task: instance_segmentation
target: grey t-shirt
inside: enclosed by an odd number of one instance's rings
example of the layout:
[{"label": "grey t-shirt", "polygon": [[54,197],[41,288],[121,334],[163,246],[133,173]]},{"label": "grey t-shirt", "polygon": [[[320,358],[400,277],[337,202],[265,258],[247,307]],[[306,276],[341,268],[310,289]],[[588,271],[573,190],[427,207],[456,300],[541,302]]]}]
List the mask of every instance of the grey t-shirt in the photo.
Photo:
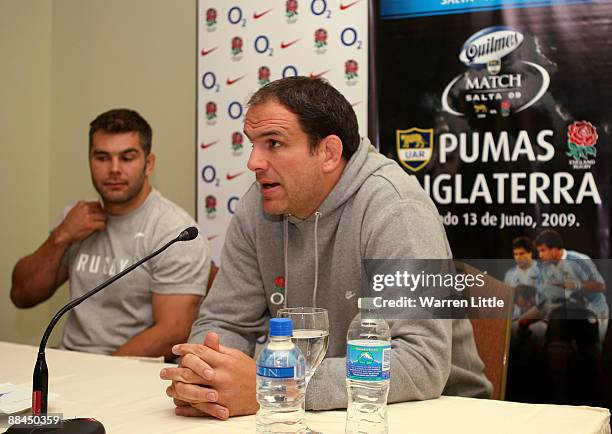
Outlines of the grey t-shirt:
[{"label": "grey t-shirt", "polygon": [[[189,294],[204,295],[210,268],[210,253],[206,238],[200,234],[195,240],[175,243],[165,251],[90,298],[71,311],[64,330],[61,348],[103,354],[110,354],[134,336],[153,325],[151,298],[153,293],[164,294]],[[186,228],[196,224],[184,210],[165,198],[156,190],[152,190],[143,204],[137,209],[128,214],[120,216],[108,216],[106,229],[92,234],[87,238],[69,246],[63,258],[63,264],[68,266],[71,299],[75,299],[162,246]]]}]

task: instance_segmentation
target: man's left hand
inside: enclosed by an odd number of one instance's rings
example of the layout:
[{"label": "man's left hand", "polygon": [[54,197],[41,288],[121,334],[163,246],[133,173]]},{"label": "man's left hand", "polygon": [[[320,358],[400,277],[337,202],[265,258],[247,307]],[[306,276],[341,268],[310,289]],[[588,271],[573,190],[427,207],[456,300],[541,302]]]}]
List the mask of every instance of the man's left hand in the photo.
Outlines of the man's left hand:
[{"label": "man's left hand", "polygon": [[177,406],[176,414],[187,416],[200,416],[209,415],[224,420],[231,416],[254,414],[259,407],[256,401],[256,368],[254,360],[240,351],[232,348],[220,346],[217,333],[209,333],[205,339],[205,345],[191,344],[184,344],[176,345],[173,349],[174,354],[181,356],[181,365],[177,368],[165,368],[160,374],[161,379],[172,380],[172,385],[168,387],[167,394],[173,398]]}]

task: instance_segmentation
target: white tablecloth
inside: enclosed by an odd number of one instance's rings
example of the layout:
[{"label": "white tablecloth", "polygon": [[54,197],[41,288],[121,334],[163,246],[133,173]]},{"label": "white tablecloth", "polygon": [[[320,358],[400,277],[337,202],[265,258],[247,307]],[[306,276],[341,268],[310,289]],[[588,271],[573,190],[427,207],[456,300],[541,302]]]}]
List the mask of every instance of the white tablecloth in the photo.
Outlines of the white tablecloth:
[{"label": "white tablecloth", "polygon": [[[188,418],[175,416],[172,403],[165,394],[166,382],[159,379],[159,371],[166,365],[161,363],[48,349],[46,354],[49,371],[49,391],[59,393],[60,397],[49,404],[49,412],[63,413],[64,418],[92,417],[102,422],[108,433],[243,433],[254,432],[255,416],[237,417],[224,422],[208,418]],[[389,405],[390,433],[451,433],[490,434],[495,433],[550,434],[610,433],[608,410],[599,408],[525,404],[452,397],[443,397],[436,400]],[[29,346],[0,342],[0,383],[8,382],[25,385],[30,389],[37,348]],[[343,433],[345,413],[341,411],[307,412],[307,421],[311,428],[326,433]],[[0,428],[7,428],[7,416],[1,416]]]}]

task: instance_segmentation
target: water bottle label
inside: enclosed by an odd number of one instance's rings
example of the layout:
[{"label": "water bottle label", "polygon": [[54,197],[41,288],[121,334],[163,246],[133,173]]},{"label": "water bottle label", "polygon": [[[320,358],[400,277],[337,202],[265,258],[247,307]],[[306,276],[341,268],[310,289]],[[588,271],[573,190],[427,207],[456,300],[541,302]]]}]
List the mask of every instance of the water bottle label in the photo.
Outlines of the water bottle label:
[{"label": "water bottle label", "polygon": [[294,367],[269,367],[257,365],[257,376],[273,378],[294,378]]},{"label": "water bottle label", "polygon": [[347,376],[349,379],[363,381],[375,381],[388,380],[390,376],[390,353],[391,349],[390,344],[386,343],[382,345],[373,345],[367,341],[362,341],[365,343],[360,345],[359,341],[353,341],[348,343],[347,348]]}]

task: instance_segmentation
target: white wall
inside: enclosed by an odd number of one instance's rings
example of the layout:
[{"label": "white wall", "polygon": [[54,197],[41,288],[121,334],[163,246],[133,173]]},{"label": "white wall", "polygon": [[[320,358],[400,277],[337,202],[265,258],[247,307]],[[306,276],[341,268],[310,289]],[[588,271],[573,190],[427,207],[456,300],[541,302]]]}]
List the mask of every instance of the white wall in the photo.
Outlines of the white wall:
[{"label": "white wall", "polygon": [[[11,270],[18,258],[36,249],[42,242],[66,205],[82,198],[95,197],[89,176],[87,157],[87,134],[89,122],[98,114],[111,108],[126,107],[136,109],[151,123],[153,130],[153,150],[157,155],[157,164],[152,183],[166,196],[194,215],[195,211],[195,142],[196,0],[0,0],[0,55],[2,59],[0,95],[0,196],[4,205],[0,217],[2,247],[0,254],[0,340],[37,344],[44,327],[54,313],[68,298],[64,287],[49,301],[34,309],[17,310],[9,300]],[[57,342],[62,331],[56,331],[50,342]]]}]

